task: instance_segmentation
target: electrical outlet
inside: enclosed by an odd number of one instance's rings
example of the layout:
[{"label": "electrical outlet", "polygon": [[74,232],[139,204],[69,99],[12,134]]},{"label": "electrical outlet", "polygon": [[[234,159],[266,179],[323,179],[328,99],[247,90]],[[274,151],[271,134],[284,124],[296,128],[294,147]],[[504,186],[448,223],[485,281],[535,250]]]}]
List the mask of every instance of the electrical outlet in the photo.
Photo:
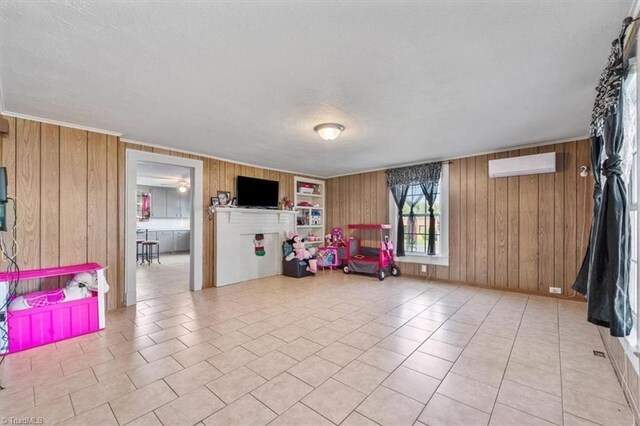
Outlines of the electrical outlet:
[{"label": "electrical outlet", "polygon": [[562,291],[560,287],[549,287],[549,292],[553,294],[562,294]]},{"label": "electrical outlet", "polygon": [[425,272],[426,274],[427,270],[427,265],[421,265],[421,272]]}]

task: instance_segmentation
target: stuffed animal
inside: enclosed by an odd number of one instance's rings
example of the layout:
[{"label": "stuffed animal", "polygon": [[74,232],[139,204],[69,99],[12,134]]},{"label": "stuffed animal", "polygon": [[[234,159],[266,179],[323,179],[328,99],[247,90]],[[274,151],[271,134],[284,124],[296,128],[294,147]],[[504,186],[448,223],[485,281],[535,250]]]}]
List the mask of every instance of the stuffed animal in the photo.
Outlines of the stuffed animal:
[{"label": "stuffed animal", "polygon": [[303,260],[310,259],[312,254],[308,251],[305,246],[304,239],[299,236],[300,235],[296,235],[292,237],[293,242],[292,244],[295,256],[299,260]]},{"label": "stuffed animal", "polygon": [[[27,294],[14,298],[10,303],[8,310],[13,311],[22,310],[37,307],[53,305],[59,303],[82,299],[92,296],[91,291],[97,291],[98,287],[97,278],[93,273],[83,272],[75,275],[68,282],[66,287],[61,289],[41,291]],[[108,291],[108,286],[105,281],[105,291]]]},{"label": "stuffed animal", "polygon": [[285,260],[289,261],[295,258],[302,260],[308,259],[312,256],[306,248],[305,249],[304,239],[297,234],[293,232],[288,232],[288,238],[287,242],[294,250],[286,256]]},{"label": "stuffed animal", "polygon": [[308,271],[314,274],[317,272],[317,259],[313,258],[311,258],[308,260],[308,264],[307,271]]},{"label": "stuffed animal", "polygon": [[293,246],[295,242],[294,237],[297,237],[297,233],[291,231],[287,233],[287,238],[286,242],[291,249],[291,251],[287,253],[285,252],[285,259],[286,261],[290,261],[297,256],[296,255],[294,248],[293,250]]}]

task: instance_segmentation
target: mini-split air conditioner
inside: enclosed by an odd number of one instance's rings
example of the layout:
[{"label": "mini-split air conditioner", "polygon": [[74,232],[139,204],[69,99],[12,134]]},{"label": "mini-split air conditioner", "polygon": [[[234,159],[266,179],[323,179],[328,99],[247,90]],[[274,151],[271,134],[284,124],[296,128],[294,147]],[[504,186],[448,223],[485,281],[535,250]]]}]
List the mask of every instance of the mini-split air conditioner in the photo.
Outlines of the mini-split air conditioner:
[{"label": "mini-split air conditioner", "polygon": [[490,160],[488,165],[489,177],[494,178],[537,174],[548,173],[552,173],[556,172],[556,152],[546,153],[500,159]]}]

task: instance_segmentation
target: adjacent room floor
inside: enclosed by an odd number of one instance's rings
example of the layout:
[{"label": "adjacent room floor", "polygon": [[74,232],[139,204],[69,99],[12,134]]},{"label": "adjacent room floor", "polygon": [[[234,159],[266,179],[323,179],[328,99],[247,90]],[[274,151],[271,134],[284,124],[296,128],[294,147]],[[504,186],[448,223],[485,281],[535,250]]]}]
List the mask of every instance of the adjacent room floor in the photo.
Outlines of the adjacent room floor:
[{"label": "adjacent room floor", "polygon": [[93,424],[183,425],[277,424],[295,425],[366,424],[398,425],[487,424],[505,425],[538,424],[632,424],[632,417],[608,358],[594,357],[593,350],[605,351],[596,328],[585,322],[585,304],[548,298],[439,284],[408,278],[378,280],[374,278],[326,271],[313,278],[296,279],[274,277],[196,293],[184,292],[152,299],[109,314],[106,331],[8,356],[2,368],[1,414],[18,418],[42,416],[46,422],[65,422],[78,425]]},{"label": "adjacent room floor", "polygon": [[190,253],[163,253],[160,258],[160,263],[155,259],[150,265],[146,263],[142,265],[137,264],[136,269],[136,280],[137,300],[140,301],[166,296],[174,295],[180,293],[189,291],[189,277]]}]

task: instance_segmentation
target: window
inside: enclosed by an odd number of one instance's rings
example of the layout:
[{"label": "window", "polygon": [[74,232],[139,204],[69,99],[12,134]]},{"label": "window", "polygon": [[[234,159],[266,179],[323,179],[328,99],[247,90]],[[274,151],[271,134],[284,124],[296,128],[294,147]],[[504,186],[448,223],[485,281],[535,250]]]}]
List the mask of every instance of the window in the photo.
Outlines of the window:
[{"label": "window", "polygon": [[631,175],[628,186],[628,195],[630,216],[631,236],[631,256],[629,294],[631,307],[634,314],[634,324],[637,317],[638,297],[637,279],[638,267],[638,260],[637,237],[638,229],[637,225],[638,221],[638,211],[637,188],[638,183],[637,162],[637,143],[633,144],[631,171]]},{"label": "window", "polygon": [[[409,188],[406,201],[402,212],[404,227],[404,246],[406,254],[416,253],[421,254],[427,254],[429,226],[430,216],[428,208],[428,204],[420,185],[414,185]],[[441,254],[440,243],[440,193],[438,192],[433,206],[435,219],[435,247],[436,255]],[[413,205],[413,220],[411,220],[411,208]]]},{"label": "window", "polygon": [[626,166],[623,176],[627,182],[627,198],[628,202],[631,240],[631,245],[629,279],[629,297],[635,330],[628,336],[628,340],[634,347],[639,340],[640,327],[638,327],[638,309],[640,305],[638,299],[640,295],[638,291],[638,186],[638,161],[637,122],[636,118],[637,102],[636,65],[634,57],[629,62],[629,68],[622,85],[623,107],[623,124],[625,137],[623,151],[623,162]]},{"label": "window", "polygon": [[[434,203],[435,229],[435,243],[436,255],[427,255],[429,222],[428,204],[419,185],[414,185],[409,188],[405,205],[401,213],[403,221],[405,235],[404,239],[405,255],[395,260],[414,263],[431,264],[448,266],[448,199],[449,169],[448,164],[443,164],[438,192]],[[394,243],[397,239],[398,210],[391,194],[389,200],[389,219],[392,226],[391,235]],[[414,205],[413,211],[414,215],[414,225],[410,227],[409,217],[411,210],[411,205]]]}]

